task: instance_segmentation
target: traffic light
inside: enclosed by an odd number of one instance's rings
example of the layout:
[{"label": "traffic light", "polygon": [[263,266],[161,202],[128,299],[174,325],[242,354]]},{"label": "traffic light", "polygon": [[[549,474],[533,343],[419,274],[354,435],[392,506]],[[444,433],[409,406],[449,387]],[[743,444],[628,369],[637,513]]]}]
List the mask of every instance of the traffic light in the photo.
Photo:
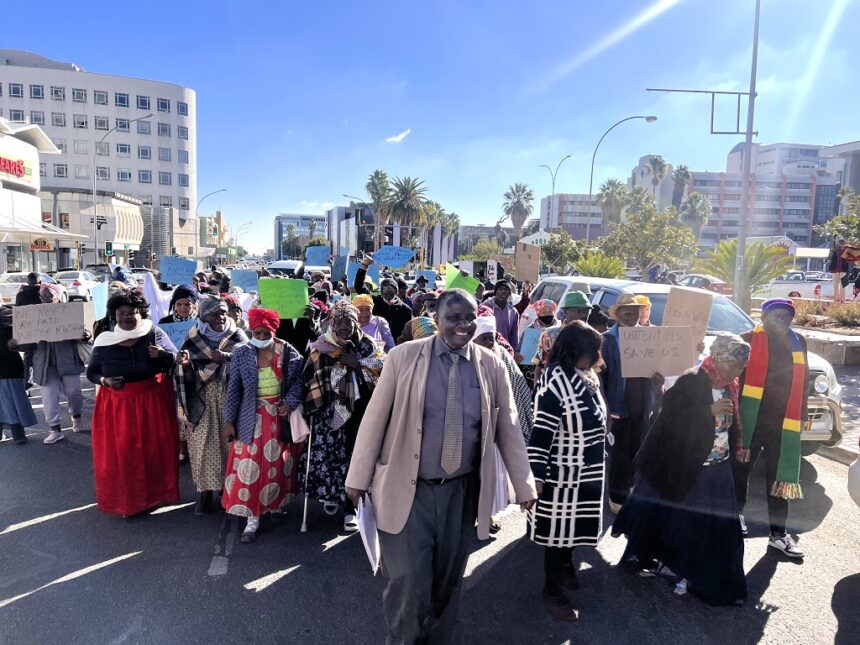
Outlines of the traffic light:
[{"label": "traffic light", "polygon": [[112,241],[105,241],[105,255],[108,256],[112,256],[113,254],[113,246]]}]

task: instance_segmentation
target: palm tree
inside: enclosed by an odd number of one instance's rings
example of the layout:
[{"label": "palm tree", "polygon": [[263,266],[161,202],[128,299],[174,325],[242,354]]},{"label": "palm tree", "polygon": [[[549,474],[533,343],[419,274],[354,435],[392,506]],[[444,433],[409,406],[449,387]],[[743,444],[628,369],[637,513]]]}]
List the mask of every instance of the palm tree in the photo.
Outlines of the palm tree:
[{"label": "palm tree", "polygon": [[402,178],[395,177],[391,183],[391,190],[386,208],[388,216],[393,221],[407,228],[407,238],[411,240],[414,234],[413,228],[422,226],[425,214],[427,201],[425,195],[427,189],[421,180],[407,176]]},{"label": "palm tree", "polygon": [[688,195],[687,199],[682,202],[678,212],[681,221],[692,229],[698,242],[702,226],[709,220],[711,212],[711,205],[710,200],[701,193],[693,192]]},{"label": "palm tree", "polygon": [[522,227],[534,211],[534,194],[527,184],[518,182],[510,186],[508,190],[504,195],[503,211],[506,216],[510,217],[514,230],[514,235],[518,240],[521,235]]},{"label": "palm tree", "polygon": [[652,182],[654,196],[656,202],[656,189],[662,180],[666,176],[669,166],[665,159],[660,155],[656,155],[649,158],[645,166],[648,173],[651,177],[651,184]]},{"label": "palm tree", "polygon": [[376,170],[369,176],[365,189],[370,198],[370,204],[373,210],[375,227],[374,236],[377,249],[384,244],[384,231],[388,221],[388,206],[391,190],[387,174],[381,170]]},{"label": "palm tree", "polygon": [[580,275],[592,277],[613,278],[623,278],[625,274],[625,269],[624,262],[616,257],[605,254],[600,251],[587,251],[581,258],[573,263],[573,267]]},{"label": "palm tree", "polygon": [[688,166],[681,164],[672,171],[672,178],[674,182],[674,187],[673,191],[672,204],[678,210],[683,200],[683,195],[685,190],[692,180],[693,176],[691,171]]},{"label": "palm tree", "polygon": [[628,205],[630,198],[630,193],[625,183],[617,179],[609,179],[600,186],[600,191],[596,197],[596,203],[600,207],[602,214],[602,229],[605,235],[610,223],[619,223],[622,210]]},{"label": "palm tree", "polygon": [[655,197],[644,188],[645,187],[637,184],[630,193],[627,207],[627,211],[635,214],[640,212],[647,206],[655,206]]},{"label": "palm tree", "polygon": [[317,221],[313,219],[312,219],[308,221],[309,239],[311,239],[314,237],[317,225]]}]

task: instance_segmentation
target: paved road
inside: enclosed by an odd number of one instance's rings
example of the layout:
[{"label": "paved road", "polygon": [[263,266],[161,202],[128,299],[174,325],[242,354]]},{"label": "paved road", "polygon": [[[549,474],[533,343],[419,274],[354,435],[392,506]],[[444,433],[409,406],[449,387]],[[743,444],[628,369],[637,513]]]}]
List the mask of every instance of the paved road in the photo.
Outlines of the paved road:
[{"label": "paved road", "polygon": [[[239,545],[237,529],[220,514],[197,518],[188,505],[131,520],[101,514],[94,506],[89,435],[73,435],[56,446],[0,444],[0,617],[0,643],[208,643],[212,642],[379,643],[384,630],[380,601],[382,580],[372,577],[358,535],[345,535],[337,522],[312,505],[310,532],[300,533],[300,505],[293,507],[286,523],[261,533],[255,545]],[[503,519],[503,531],[492,542],[475,543],[466,578],[461,615],[469,644],[498,643],[716,643],[856,643],[860,637],[860,510],[850,500],[845,489],[846,467],[815,455],[803,463],[806,499],[792,508],[791,524],[809,555],[804,565],[785,560],[767,547],[762,480],[747,510],[751,531],[745,557],[751,598],[743,608],[711,608],[691,597],[675,598],[669,585],[658,580],[643,580],[617,565],[625,541],[605,536],[598,549],[578,550],[583,588],[573,599],[583,612],[580,624],[572,626],[551,620],[538,600],[542,569],[541,550],[523,539],[523,518],[515,509]],[[193,490],[187,468],[181,473],[184,504],[192,502]],[[44,437],[47,428],[38,428],[32,439]]]},{"label": "paved road", "polygon": [[844,433],[841,445],[856,454],[860,451],[860,405],[860,366],[844,366],[834,368],[838,381],[843,387],[842,396]]}]

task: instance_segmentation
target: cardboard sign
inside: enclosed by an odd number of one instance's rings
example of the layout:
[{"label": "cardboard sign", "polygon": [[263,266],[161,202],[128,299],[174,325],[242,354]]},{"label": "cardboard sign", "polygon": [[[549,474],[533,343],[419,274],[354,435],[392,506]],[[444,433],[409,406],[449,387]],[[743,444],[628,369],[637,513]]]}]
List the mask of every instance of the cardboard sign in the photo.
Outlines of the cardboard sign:
[{"label": "cardboard sign", "polygon": [[539,273],[541,261],[541,250],[539,246],[527,244],[522,242],[517,242],[515,259],[516,273],[517,278],[522,281],[528,281],[536,284],[539,280]]},{"label": "cardboard sign", "polygon": [[256,271],[252,270],[233,270],[231,273],[231,286],[236,286],[242,288],[245,293],[258,290],[258,275]]},{"label": "cardboard sign", "polygon": [[670,291],[662,319],[662,326],[687,326],[691,328],[692,340],[692,345],[695,357],[700,353],[695,349],[703,342],[706,335],[713,301],[713,294],[680,287],[672,286]]},{"label": "cardboard sign", "polygon": [[109,292],[109,286],[107,282],[101,282],[91,290],[92,300],[92,305],[95,319],[100,320],[106,316],[106,308]]},{"label": "cardboard sign", "polygon": [[622,376],[626,378],[641,377],[649,378],[655,371],[666,377],[679,375],[694,365],[694,360],[691,329],[686,327],[643,326],[641,327],[622,327],[618,329],[619,335]]},{"label": "cardboard sign", "polygon": [[396,269],[401,268],[414,258],[414,250],[398,246],[386,245],[377,250],[373,255],[373,259],[375,264],[386,266]]},{"label": "cardboard sign", "polygon": [[40,341],[54,342],[65,340],[80,340],[86,331],[91,328],[92,320],[88,321],[87,308],[83,302],[59,303],[13,307],[13,331],[12,336],[21,344],[36,343]]},{"label": "cardboard sign", "polygon": [[494,283],[499,280],[498,273],[498,265],[496,261],[492,260],[488,260],[487,265],[487,270],[486,274],[487,280]]},{"label": "cardboard sign", "polygon": [[524,357],[520,362],[521,365],[532,365],[532,360],[536,355],[540,338],[544,330],[530,327],[524,330],[519,353]]},{"label": "cardboard sign", "polygon": [[197,263],[193,260],[172,256],[161,256],[159,262],[159,268],[160,278],[162,282],[175,285],[184,284],[191,284],[192,280],[197,268]]},{"label": "cardboard sign", "polygon": [[330,250],[328,246],[312,246],[306,248],[305,252],[306,262],[307,266],[328,266],[330,255]]},{"label": "cardboard sign", "polygon": [[[352,288],[354,284],[357,271],[362,266],[358,263],[349,263],[347,270],[347,287]],[[366,274],[378,288],[380,281],[380,274],[379,267],[375,264],[371,264],[368,269]]]},{"label": "cardboard sign", "polygon": [[304,280],[270,278],[259,280],[259,291],[262,307],[277,311],[282,319],[291,319],[303,317],[305,309],[309,303],[308,286]]},{"label": "cardboard sign", "polygon": [[427,288],[432,289],[436,289],[436,272],[433,270],[417,270],[416,273],[416,287],[417,285],[417,279],[422,276],[428,279]]},{"label": "cardboard sign", "polygon": [[445,289],[461,288],[473,295],[480,284],[479,280],[471,276],[465,276],[455,267],[449,264],[446,268],[445,275]]},{"label": "cardboard sign", "polygon": [[197,324],[197,320],[187,320],[189,321],[161,324],[159,326],[168,336],[173,343],[177,350],[181,349],[187,337],[189,330]]}]

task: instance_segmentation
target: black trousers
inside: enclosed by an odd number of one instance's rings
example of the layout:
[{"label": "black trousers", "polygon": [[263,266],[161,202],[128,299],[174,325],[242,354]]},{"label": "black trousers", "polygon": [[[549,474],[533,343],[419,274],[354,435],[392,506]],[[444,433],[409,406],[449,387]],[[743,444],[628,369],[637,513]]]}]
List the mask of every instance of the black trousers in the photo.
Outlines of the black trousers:
[{"label": "black trousers", "polygon": [[612,503],[623,504],[626,500],[634,483],[635,470],[634,460],[641,445],[640,424],[634,422],[629,418],[612,419],[611,429],[615,444],[609,447],[608,482],[609,496]]},{"label": "black trousers", "polygon": [[562,585],[566,570],[572,567],[572,559],[573,547],[556,547],[544,546],[545,589],[549,595],[558,595],[563,594]]},{"label": "black trousers", "polygon": [[763,427],[759,425],[756,429],[750,447],[750,459],[748,463],[734,462],[735,479],[738,508],[742,514],[747,498],[750,474],[759,458],[764,452],[768,511],[771,534],[785,534],[788,512],[788,500],[769,495],[773,485],[776,480],[781,440],[781,427]]}]

